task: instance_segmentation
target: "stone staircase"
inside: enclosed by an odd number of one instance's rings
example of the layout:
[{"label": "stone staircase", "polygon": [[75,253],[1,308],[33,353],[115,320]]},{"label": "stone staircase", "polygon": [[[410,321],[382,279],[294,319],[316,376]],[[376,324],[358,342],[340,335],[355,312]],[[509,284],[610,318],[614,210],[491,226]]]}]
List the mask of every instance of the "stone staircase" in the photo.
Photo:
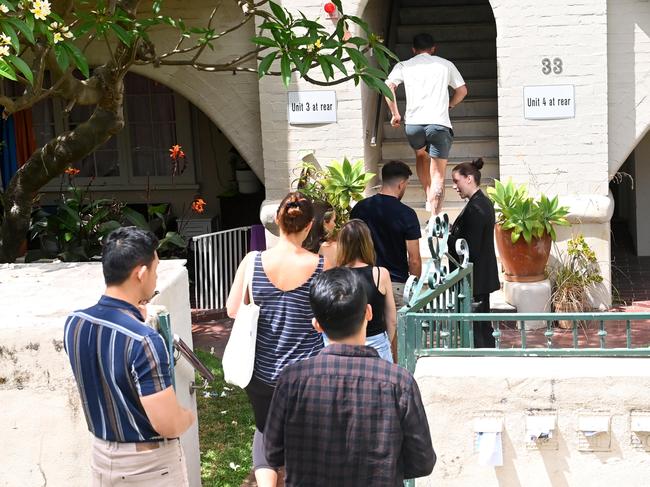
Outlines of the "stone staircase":
[{"label": "stone staircase", "polygon": [[[452,189],[451,170],[456,164],[482,156],[486,164],[482,171],[483,181],[486,185],[499,176],[498,149],[496,39],[496,27],[491,7],[488,0],[394,0],[400,2],[392,37],[391,47],[402,60],[412,57],[411,42],[414,35],[423,32],[432,34],[436,42],[436,54],[451,61],[456,65],[466,82],[469,95],[450,114],[455,136],[447,167],[445,203],[443,209],[453,221],[464,204]],[[385,109],[386,117],[383,125],[382,162],[398,159],[408,163],[413,171],[413,177],[403,201],[415,209],[422,224],[430,217],[425,210],[425,199],[424,192],[416,176],[414,154],[407,141],[402,127],[391,128],[389,112]],[[403,86],[397,90],[398,105],[403,116],[405,110],[405,100]]]}]

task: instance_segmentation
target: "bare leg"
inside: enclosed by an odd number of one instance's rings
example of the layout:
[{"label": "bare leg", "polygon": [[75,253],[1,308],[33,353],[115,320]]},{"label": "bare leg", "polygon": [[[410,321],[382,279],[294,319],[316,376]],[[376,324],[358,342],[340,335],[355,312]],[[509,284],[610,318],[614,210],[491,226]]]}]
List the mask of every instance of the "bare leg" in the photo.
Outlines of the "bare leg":
[{"label": "bare leg", "polygon": [[433,201],[430,195],[431,179],[431,160],[425,146],[424,148],[415,151],[416,159],[416,172],[425,193],[426,201]]},{"label": "bare leg", "polygon": [[266,468],[259,468],[255,470],[255,474],[256,482],[259,487],[276,487],[278,480],[278,475],[276,471],[272,469]]},{"label": "bare leg", "polygon": [[431,184],[429,193],[431,204],[432,216],[434,216],[442,211],[444,201],[445,185],[445,178],[447,159],[433,158],[432,156],[430,167],[430,178]]}]

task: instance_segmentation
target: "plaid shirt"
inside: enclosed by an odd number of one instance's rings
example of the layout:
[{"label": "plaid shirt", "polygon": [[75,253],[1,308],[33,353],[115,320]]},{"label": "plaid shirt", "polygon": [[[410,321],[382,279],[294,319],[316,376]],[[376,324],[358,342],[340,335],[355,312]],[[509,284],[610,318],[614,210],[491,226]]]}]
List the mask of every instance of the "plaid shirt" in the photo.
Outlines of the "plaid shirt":
[{"label": "plaid shirt", "polygon": [[404,478],[413,478],[431,474],[436,458],[432,445],[428,424],[418,387],[413,377],[407,370],[381,359],[372,347],[333,344],[323,349],[318,356],[285,367],[277,383],[264,433],[267,459],[272,467],[286,466],[286,487],[313,486],[401,486]]}]

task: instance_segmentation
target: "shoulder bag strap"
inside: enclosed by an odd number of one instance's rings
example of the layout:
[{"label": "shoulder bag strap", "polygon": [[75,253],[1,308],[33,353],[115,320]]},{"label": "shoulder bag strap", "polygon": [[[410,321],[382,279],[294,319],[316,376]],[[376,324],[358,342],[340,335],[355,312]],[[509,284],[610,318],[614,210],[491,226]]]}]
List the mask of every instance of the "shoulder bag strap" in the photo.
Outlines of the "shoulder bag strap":
[{"label": "shoulder bag strap", "polygon": [[244,287],[241,298],[241,304],[245,304],[245,297],[248,292],[249,298],[249,304],[255,304],[253,299],[252,286],[253,280],[256,261],[259,251],[257,251],[249,258],[245,272]]}]

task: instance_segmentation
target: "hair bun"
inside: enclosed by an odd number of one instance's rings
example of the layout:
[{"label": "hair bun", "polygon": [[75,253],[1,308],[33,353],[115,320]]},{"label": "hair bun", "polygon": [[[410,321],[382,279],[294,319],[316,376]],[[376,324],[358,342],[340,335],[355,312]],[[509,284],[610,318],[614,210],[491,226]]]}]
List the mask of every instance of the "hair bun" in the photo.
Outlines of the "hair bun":
[{"label": "hair bun", "polygon": [[484,166],[484,162],[482,158],[478,158],[478,159],[473,160],[471,164],[477,168],[479,170]]}]

